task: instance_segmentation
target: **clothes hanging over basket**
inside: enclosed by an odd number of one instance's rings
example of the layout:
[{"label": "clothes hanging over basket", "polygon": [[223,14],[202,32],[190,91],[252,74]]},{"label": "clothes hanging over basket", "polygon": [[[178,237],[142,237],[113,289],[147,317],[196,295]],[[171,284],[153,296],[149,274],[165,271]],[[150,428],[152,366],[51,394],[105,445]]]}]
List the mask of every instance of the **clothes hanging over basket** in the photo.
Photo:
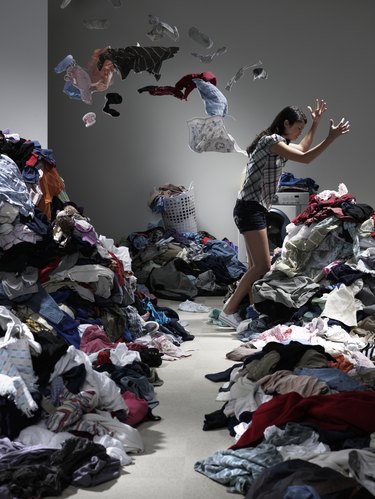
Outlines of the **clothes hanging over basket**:
[{"label": "clothes hanging over basket", "polygon": [[187,190],[183,185],[177,186],[171,184],[167,184],[156,189],[150,197],[148,203],[153,212],[161,213],[165,228],[170,229],[174,229],[180,232],[197,232],[197,221],[195,205],[194,191],[192,183]]}]

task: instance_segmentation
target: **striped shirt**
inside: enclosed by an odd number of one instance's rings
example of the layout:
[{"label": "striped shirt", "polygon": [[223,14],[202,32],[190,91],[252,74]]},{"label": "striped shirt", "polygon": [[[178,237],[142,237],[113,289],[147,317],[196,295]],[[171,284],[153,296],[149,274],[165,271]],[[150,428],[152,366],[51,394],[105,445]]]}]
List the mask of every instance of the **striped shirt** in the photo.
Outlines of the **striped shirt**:
[{"label": "striped shirt", "polygon": [[255,149],[250,155],[249,160],[247,164],[245,178],[242,186],[238,194],[238,198],[247,201],[256,201],[268,210],[272,204],[273,198],[277,190],[282,170],[287,160],[279,155],[273,154],[270,150],[273,145],[282,141],[286,142],[285,138],[277,134],[261,137]]},{"label": "striped shirt", "polygon": [[159,80],[161,76],[160,72],[163,61],[172,58],[179,51],[179,47],[164,47],[154,46],[148,47],[132,46],[128,46],[124,48],[114,49],[110,47],[106,49],[103,53],[98,56],[97,69],[101,70],[106,60],[110,60],[118,71],[120,72],[122,79],[125,79],[132,69],[136,73],[146,71],[155,76],[156,80]]}]

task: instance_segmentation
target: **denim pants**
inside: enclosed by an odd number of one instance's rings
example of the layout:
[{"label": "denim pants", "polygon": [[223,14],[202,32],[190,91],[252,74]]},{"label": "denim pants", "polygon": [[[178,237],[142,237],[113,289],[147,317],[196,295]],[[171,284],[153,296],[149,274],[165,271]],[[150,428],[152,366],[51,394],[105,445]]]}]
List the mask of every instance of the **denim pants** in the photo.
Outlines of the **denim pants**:
[{"label": "denim pants", "polygon": [[21,303],[31,308],[32,310],[40,315],[50,323],[56,331],[60,334],[67,340],[69,344],[73,345],[78,349],[80,345],[80,337],[78,328],[79,323],[75,321],[67,314],[61,310],[55,301],[45,290],[39,283],[38,286],[38,291],[39,292],[27,295],[23,295],[11,301],[6,296],[1,282],[0,285],[0,305],[10,306],[14,303]]}]

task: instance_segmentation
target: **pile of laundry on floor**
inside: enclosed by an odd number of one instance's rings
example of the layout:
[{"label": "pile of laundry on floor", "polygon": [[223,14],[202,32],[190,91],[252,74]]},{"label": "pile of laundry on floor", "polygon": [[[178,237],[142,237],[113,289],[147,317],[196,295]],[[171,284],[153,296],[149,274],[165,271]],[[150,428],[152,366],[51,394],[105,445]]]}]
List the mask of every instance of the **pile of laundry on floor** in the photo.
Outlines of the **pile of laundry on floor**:
[{"label": "pile of laundry on floor", "polygon": [[[191,355],[181,345],[195,338],[180,322],[177,312],[167,307],[160,307],[154,294],[134,276],[129,248],[124,245],[115,245],[114,240],[98,234],[81,206],[70,200],[58,172],[52,150],[42,148],[39,142],[27,140],[8,130],[0,132],[0,436],[0,497],[5,498],[24,498],[60,495],[67,486],[90,487],[119,477],[122,467],[134,461],[131,455],[143,452],[143,442],[137,427],[141,422],[160,419],[152,411],[159,405],[154,388],[163,384],[157,370],[163,361],[174,361]],[[159,244],[160,254],[165,246]]]},{"label": "pile of laundry on floor", "polygon": [[132,260],[132,268],[138,283],[146,286],[150,292],[158,297],[177,301],[191,300],[198,296],[210,295],[215,296],[225,295],[228,291],[228,287],[239,279],[246,270],[245,265],[238,260],[238,248],[227,239],[220,240],[205,231],[191,232],[179,232],[172,228],[167,229],[157,226],[150,229],[131,233],[124,242],[129,248]]},{"label": "pile of laundry on floor", "polygon": [[244,495],[246,499],[295,498],[369,498],[375,495],[375,231],[375,212],[370,205],[359,203],[342,183],[337,191],[325,191],[312,195],[308,207],[288,225],[286,238],[280,251],[274,256],[271,270],[252,286],[257,317],[243,320],[235,330],[241,345],[226,354],[235,364],[224,372],[206,374],[207,379],[221,384],[216,398],[223,406],[218,410],[205,416],[203,431],[227,427],[234,440],[233,445],[195,463],[195,470],[226,486],[229,491]]}]

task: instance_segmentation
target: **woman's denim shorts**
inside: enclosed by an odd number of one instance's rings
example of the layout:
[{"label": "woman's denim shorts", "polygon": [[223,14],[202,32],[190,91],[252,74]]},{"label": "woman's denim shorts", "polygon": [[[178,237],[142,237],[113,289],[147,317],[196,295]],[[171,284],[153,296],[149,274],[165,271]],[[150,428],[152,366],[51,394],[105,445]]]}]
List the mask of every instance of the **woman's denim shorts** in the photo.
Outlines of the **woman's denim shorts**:
[{"label": "woman's denim shorts", "polygon": [[267,212],[266,208],[259,203],[255,201],[248,201],[237,199],[233,212],[234,221],[240,233],[243,233],[247,231],[259,230],[263,229],[267,227],[266,216]]}]

